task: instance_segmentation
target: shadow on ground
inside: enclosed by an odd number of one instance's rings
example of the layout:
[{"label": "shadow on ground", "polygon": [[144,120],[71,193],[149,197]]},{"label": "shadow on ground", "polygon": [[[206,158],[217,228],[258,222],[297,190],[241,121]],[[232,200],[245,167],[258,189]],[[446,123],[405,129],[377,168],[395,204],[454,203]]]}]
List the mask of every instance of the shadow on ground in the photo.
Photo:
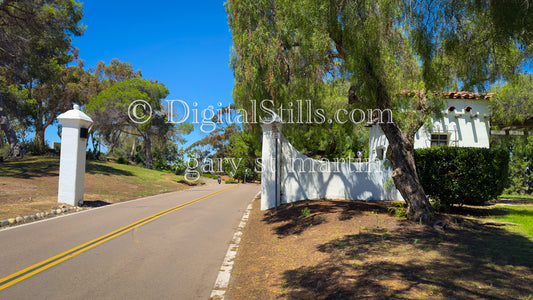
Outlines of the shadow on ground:
[{"label": "shadow on ground", "polygon": [[50,177],[58,176],[59,172],[59,159],[50,157],[27,157],[23,159],[14,159],[4,162],[0,164],[0,176],[5,177],[19,178],[24,179],[28,179],[36,177],[45,177],[52,176]]},{"label": "shadow on ground", "polygon": [[[5,177],[9,177],[27,179],[38,177],[55,177],[59,175],[59,158],[55,157],[40,156],[34,157],[29,156],[22,159],[15,159],[4,162],[0,164],[0,176]],[[122,170],[108,165],[104,165],[100,163],[91,161],[87,161],[86,169],[86,173],[90,174],[113,175],[133,176],[134,174],[128,171]]]},{"label": "shadow on ground", "polygon": [[[277,210],[271,210],[266,213],[263,221],[269,224],[282,223],[276,229],[276,234],[281,238],[291,235],[298,235],[311,227],[310,225],[315,226],[328,221],[321,216],[325,214],[340,213],[339,220],[348,220],[353,218],[366,212],[383,213],[387,213],[387,209],[383,203],[378,203],[374,201],[336,201],[316,203],[312,200],[307,200],[292,204],[284,204]],[[309,216],[304,216],[302,210],[305,208],[309,209]]]},{"label": "shadow on ground", "polygon": [[128,171],[122,170],[109,165],[105,165],[97,163],[91,162],[89,162],[86,167],[86,173],[90,174],[111,175],[133,176],[134,176],[134,174]]},{"label": "shadow on ground", "polygon": [[[449,225],[443,233],[429,227],[398,220],[396,229],[372,228],[360,230],[358,234],[345,235],[316,246],[317,251],[327,254],[328,258],[316,264],[285,271],[282,276],[283,296],[292,299],[358,299],[365,298],[380,299],[397,298],[401,299],[418,298],[478,299],[533,299],[533,241],[524,236],[500,228],[485,226],[474,220],[462,217],[442,215]],[[306,229],[305,220],[319,221],[321,213],[338,211],[348,219],[356,217],[365,211],[372,211],[382,215],[386,209],[374,203],[356,202],[337,202],[333,204],[318,205],[311,202],[293,207],[286,206],[266,214],[264,220],[268,223],[281,223],[275,230],[279,238],[300,234]],[[300,215],[302,207],[309,207],[313,215],[305,217]],[[505,213],[504,209],[496,208],[496,213]]]},{"label": "shadow on ground", "polygon": [[503,206],[476,207],[472,206],[465,206],[463,207],[457,207],[452,210],[451,213],[454,214],[466,216],[480,217],[503,216],[507,215],[511,212],[515,215],[530,217],[533,217],[533,211],[527,210],[511,210]]}]

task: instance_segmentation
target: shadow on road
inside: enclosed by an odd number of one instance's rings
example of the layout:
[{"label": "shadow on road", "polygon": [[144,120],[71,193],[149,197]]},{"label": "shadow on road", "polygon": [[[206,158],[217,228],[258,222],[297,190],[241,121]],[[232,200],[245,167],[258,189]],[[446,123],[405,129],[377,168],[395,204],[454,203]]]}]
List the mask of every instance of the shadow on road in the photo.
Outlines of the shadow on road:
[{"label": "shadow on road", "polygon": [[111,203],[105,201],[97,200],[85,200],[84,199],[82,207],[98,207],[105,206],[111,204]]}]

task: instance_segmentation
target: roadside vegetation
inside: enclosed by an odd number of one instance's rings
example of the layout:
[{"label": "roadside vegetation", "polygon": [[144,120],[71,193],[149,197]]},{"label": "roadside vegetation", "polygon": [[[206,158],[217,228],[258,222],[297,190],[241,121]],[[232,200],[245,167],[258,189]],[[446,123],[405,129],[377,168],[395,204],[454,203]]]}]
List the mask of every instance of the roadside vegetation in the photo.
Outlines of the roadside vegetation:
[{"label": "roadside vegetation", "polygon": [[[25,158],[5,161],[0,164],[0,220],[21,215],[30,214],[58,207],[57,196],[59,169],[59,157],[53,156],[26,156]],[[173,173],[147,169],[142,167],[101,161],[88,161],[86,166],[84,206],[99,206],[167,192],[182,190],[190,186],[182,183],[183,176],[174,175]],[[201,180],[198,184],[204,183]]]},{"label": "roadside vegetation", "polygon": [[[533,199],[533,195],[520,195],[512,194],[514,195],[508,194],[503,194],[498,197],[498,198],[503,199],[522,199],[527,200],[533,200]],[[532,201],[532,205],[533,203],[533,201]]]}]

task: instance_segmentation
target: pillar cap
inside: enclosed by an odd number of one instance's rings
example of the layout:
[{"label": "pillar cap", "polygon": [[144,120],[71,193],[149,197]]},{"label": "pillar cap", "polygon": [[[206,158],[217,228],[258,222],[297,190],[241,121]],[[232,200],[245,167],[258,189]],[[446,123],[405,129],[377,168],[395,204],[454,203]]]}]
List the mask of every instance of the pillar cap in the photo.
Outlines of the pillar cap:
[{"label": "pillar cap", "polygon": [[266,117],[261,120],[263,124],[284,123],[280,116],[275,113],[272,114]]},{"label": "pillar cap", "polygon": [[56,118],[63,124],[64,121],[74,120],[75,121],[80,121],[80,124],[87,126],[92,125],[93,121],[88,115],[81,111],[79,105],[75,104],[74,103],[73,109],[61,114]]}]

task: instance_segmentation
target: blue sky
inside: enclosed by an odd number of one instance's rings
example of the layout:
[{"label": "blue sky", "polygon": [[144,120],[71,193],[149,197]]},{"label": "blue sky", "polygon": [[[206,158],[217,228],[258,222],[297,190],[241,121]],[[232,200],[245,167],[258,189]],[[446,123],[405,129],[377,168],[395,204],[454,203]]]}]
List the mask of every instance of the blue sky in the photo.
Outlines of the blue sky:
[{"label": "blue sky", "polygon": [[[145,79],[156,79],[167,86],[170,92],[166,99],[180,99],[191,104],[196,101],[200,110],[210,105],[216,106],[219,101],[225,106],[232,102],[231,96],[234,83],[232,71],[229,66],[231,42],[231,36],[223,1],[160,1],[148,2],[144,1],[102,0],[92,0],[84,2],[84,15],[82,22],[87,28],[84,35],[73,39],[73,45],[79,48],[80,58],[85,60],[87,68],[96,66],[97,61],[103,61],[107,64],[114,58],[131,63],[135,70],[140,69]],[[50,142],[60,142],[55,126],[47,128],[46,139]],[[189,144],[206,135],[195,126],[194,133],[185,137]]]}]

